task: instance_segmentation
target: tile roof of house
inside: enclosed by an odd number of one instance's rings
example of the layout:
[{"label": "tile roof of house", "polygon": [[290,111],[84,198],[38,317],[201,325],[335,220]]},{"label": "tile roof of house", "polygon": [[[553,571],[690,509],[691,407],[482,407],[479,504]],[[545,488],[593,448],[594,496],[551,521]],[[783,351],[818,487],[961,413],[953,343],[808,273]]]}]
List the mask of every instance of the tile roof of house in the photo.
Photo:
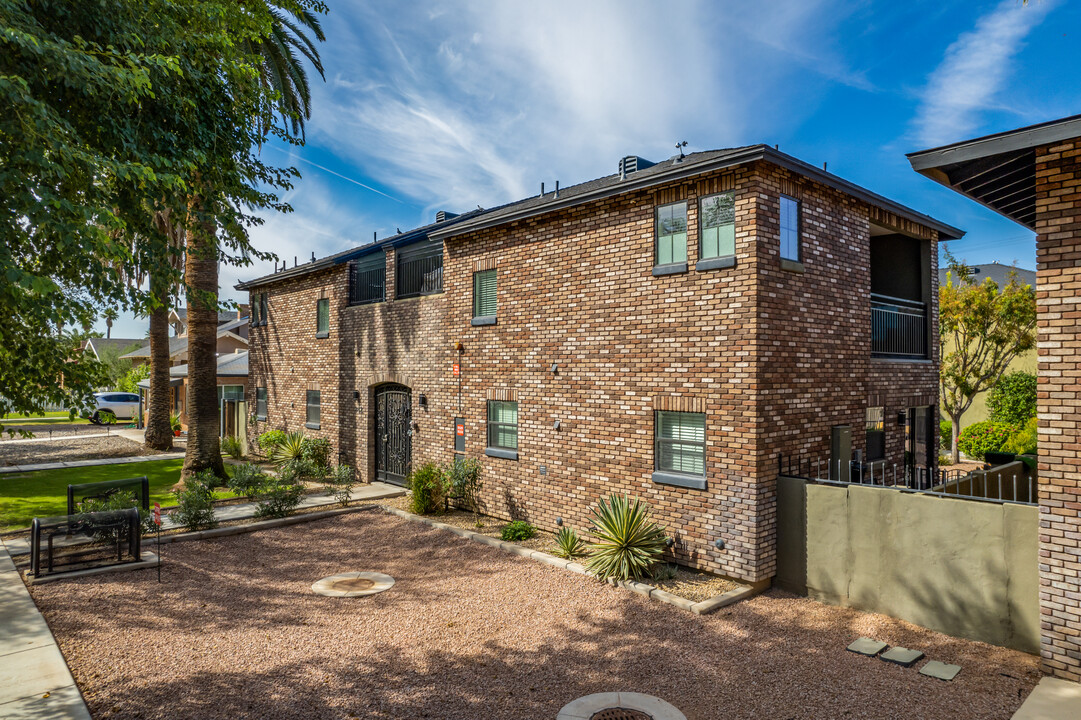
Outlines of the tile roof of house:
[{"label": "tile roof of house", "polygon": [[602,198],[728,167],[763,160],[782,167],[938,231],[940,240],[957,239],[965,235],[962,231],[766,145],[759,145],[698,152],[673,157],[625,175],[614,174],[555,190],[489,209],[478,209],[447,220],[429,225],[251,280],[238,283],[235,289],[244,290],[303,275],[356,259],[389,245],[396,247],[428,239],[438,240],[569,207]]},{"label": "tile roof of house", "polygon": [[[982,283],[985,278],[990,278],[1001,288],[1009,283],[1008,274],[1012,271],[1016,271],[1019,283],[1036,287],[1036,272],[999,263],[976,265],[967,265],[973,272],[973,278],[975,282]],[[949,268],[939,267],[939,284],[945,284]]]}]

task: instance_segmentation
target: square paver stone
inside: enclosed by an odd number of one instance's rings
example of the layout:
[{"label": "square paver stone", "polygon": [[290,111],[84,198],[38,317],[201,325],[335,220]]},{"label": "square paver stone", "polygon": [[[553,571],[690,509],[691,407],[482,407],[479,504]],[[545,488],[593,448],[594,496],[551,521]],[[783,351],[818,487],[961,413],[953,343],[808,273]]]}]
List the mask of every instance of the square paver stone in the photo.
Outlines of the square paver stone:
[{"label": "square paver stone", "polygon": [[906,667],[909,667],[924,657],[924,653],[917,650],[912,650],[901,647],[894,647],[881,655],[879,659]]},{"label": "square paver stone", "polygon": [[865,637],[860,637],[846,648],[848,651],[867,656],[872,657],[876,655],[887,647],[886,643],[875,640]]},{"label": "square paver stone", "polygon": [[950,681],[954,679],[961,670],[960,665],[948,664],[938,661],[932,660],[925,664],[920,670],[920,674],[946,681]]}]

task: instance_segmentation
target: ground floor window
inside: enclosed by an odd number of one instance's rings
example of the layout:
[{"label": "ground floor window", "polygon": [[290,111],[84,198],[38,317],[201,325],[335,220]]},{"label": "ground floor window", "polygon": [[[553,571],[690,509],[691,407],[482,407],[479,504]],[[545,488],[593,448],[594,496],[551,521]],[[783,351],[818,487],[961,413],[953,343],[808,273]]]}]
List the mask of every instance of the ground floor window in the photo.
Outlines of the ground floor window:
[{"label": "ground floor window", "polygon": [[518,409],[516,401],[488,401],[487,444],[490,449],[515,452],[518,448]]},{"label": "ground floor window", "polygon": [[306,396],[306,420],[305,427],[312,429],[320,429],[320,406],[321,402],[319,390],[308,390]]},{"label": "ground floor window", "polygon": [[256,419],[260,421],[265,421],[267,418],[267,387],[258,387],[256,390]]},{"label": "ground floor window", "polygon": [[885,453],[884,407],[868,407],[866,411],[865,424],[867,461],[885,459]]},{"label": "ground floor window", "polygon": [[675,473],[703,477],[705,473],[705,414],[699,413],[657,411],[655,415],[655,469],[665,473]]}]

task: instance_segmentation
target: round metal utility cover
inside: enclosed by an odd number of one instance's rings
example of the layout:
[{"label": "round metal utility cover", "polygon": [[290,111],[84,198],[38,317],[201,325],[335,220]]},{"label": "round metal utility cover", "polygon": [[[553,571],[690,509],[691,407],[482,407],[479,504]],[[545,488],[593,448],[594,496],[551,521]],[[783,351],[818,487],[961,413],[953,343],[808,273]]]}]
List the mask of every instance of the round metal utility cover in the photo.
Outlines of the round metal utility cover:
[{"label": "round metal utility cover", "polygon": [[608,708],[592,715],[590,720],[654,720],[651,715],[639,710],[620,708]]},{"label": "round metal utility cover", "polygon": [[609,692],[593,694],[578,698],[562,708],[557,716],[557,720],[687,720],[685,715],[670,704],[654,696],[630,692]]},{"label": "round metal utility cover", "polygon": [[331,576],[321,579],[312,585],[312,591],[317,594],[332,597],[360,597],[372,595],[382,592],[392,587],[395,581],[391,576],[376,572],[351,572]]}]

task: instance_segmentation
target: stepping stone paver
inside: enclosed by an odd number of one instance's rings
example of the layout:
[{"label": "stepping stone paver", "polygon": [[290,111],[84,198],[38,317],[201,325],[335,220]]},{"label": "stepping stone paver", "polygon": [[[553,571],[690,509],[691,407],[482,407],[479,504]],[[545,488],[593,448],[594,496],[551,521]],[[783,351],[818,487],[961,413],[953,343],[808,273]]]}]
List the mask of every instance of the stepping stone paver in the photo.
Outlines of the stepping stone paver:
[{"label": "stepping stone paver", "polygon": [[866,637],[860,637],[846,648],[848,651],[871,657],[875,656],[887,647],[887,643],[882,642]]},{"label": "stepping stone paver", "polygon": [[924,653],[917,650],[912,650],[901,647],[894,647],[878,657],[882,660],[900,665],[904,667],[909,667],[924,657]]},{"label": "stepping stone paver", "polygon": [[939,661],[933,660],[925,664],[919,671],[919,673],[927,676],[946,681],[952,681],[962,669],[959,665],[949,664],[943,663]]}]

